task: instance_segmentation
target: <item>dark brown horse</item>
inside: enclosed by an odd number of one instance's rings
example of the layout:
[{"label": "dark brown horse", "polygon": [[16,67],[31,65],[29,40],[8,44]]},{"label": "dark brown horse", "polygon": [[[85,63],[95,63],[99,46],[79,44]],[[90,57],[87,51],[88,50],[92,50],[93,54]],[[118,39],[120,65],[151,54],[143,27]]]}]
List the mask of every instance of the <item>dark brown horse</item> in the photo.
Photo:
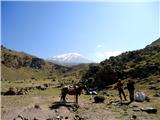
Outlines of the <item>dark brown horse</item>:
[{"label": "dark brown horse", "polygon": [[66,102],[66,96],[67,94],[71,95],[75,95],[75,101],[78,105],[78,96],[82,94],[81,93],[83,89],[86,90],[87,90],[86,86],[82,84],[78,84],[76,85],[64,86],[61,90],[61,101]]}]

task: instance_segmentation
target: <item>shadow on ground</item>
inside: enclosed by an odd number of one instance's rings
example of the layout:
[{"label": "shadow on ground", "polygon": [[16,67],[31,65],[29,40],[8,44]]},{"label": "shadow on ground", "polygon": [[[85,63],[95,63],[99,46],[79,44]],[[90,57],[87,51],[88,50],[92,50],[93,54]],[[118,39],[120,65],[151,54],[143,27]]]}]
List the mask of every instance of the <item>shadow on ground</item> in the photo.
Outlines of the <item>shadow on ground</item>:
[{"label": "shadow on ground", "polygon": [[112,104],[116,106],[121,106],[126,105],[127,106],[131,104],[133,102],[123,101],[110,101],[112,102],[108,103],[108,105]]},{"label": "shadow on ground", "polygon": [[79,105],[74,103],[75,102],[64,102],[66,103],[62,102],[53,102],[55,103],[51,103],[53,104],[49,107],[51,110],[60,108],[61,107],[65,107],[70,110],[74,111],[78,111],[77,110],[79,107]]}]

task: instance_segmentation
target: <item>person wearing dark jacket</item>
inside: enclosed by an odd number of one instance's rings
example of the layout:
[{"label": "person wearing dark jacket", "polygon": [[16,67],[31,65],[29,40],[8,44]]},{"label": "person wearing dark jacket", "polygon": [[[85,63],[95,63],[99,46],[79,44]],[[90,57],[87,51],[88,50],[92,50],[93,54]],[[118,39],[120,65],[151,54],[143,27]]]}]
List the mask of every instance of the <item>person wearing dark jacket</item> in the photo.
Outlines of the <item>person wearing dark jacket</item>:
[{"label": "person wearing dark jacket", "polygon": [[135,101],[134,100],[134,92],[135,88],[134,85],[135,83],[133,81],[129,80],[127,84],[127,88],[129,92],[130,103],[131,102]]},{"label": "person wearing dark jacket", "polygon": [[116,84],[115,88],[117,88],[119,93],[119,96],[122,102],[122,98],[121,93],[126,101],[127,100],[125,94],[123,90],[123,85],[120,79],[119,79]]}]

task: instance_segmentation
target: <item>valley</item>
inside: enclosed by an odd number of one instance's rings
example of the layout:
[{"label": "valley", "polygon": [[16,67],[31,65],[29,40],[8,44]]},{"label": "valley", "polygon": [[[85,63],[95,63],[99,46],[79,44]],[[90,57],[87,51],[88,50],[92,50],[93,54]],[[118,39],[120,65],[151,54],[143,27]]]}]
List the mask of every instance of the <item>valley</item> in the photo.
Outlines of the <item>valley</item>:
[{"label": "valley", "polygon": [[[121,55],[107,59],[98,64],[99,63],[89,63],[81,64],[70,66],[64,66],[53,63],[29,54],[8,49],[1,45],[1,115],[3,120],[63,120],[65,119],[72,120],[130,120],[134,116],[136,116],[136,120],[149,120],[151,119],[156,120],[160,120],[160,108],[159,104],[160,98],[159,96],[160,92],[160,39],[159,39],[142,49],[134,51],[129,51],[121,54]],[[84,92],[79,97],[79,107],[76,107],[74,102],[74,96],[67,95],[67,103],[60,102],[61,88],[66,85],[78,83],[79,82],[85,84],[89,88],[96,88],[96,91],[100,96],[104,96],[105,100],[103,103],[94,103],[94,97],[97,95],[89,95]],[[128,92],[126,86],[128,80],[133,80],[135,83],[135,91],[141,91],[145,93],[147,97],[149,97],[150,101],[138,102],[134,102],[128,105],[129,97]],[[118,92],[114,87],[117,79],[121,79],[124,84],[124,90],[127,96],[128,101],[124,101],[123,100],[121,104],[118,94]],[[156,114],[146,112],[141,110],[142,108],[146,108],[152,107],[158,110]],[[11,90],[12,94],[6,92]]]}]

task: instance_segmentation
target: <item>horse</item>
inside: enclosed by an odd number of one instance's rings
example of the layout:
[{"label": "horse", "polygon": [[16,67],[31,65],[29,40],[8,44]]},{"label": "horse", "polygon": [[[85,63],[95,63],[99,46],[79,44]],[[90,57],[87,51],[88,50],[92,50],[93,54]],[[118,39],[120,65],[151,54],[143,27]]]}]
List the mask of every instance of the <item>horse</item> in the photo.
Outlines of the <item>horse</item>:
[{"label": "horse", "polygon": [[61,90],[61,96],[60,100],[64,102],[66,102],[66,98],[65,100],[67,94],[70,95],[75,95],[75,99],[74,102],[78,104],[78,96],[80,96],[83,89],[86,90],[87,90],[87,87],[85,85],[81,84],[76,84],[78,85],[74,85],[64,86]]}]

